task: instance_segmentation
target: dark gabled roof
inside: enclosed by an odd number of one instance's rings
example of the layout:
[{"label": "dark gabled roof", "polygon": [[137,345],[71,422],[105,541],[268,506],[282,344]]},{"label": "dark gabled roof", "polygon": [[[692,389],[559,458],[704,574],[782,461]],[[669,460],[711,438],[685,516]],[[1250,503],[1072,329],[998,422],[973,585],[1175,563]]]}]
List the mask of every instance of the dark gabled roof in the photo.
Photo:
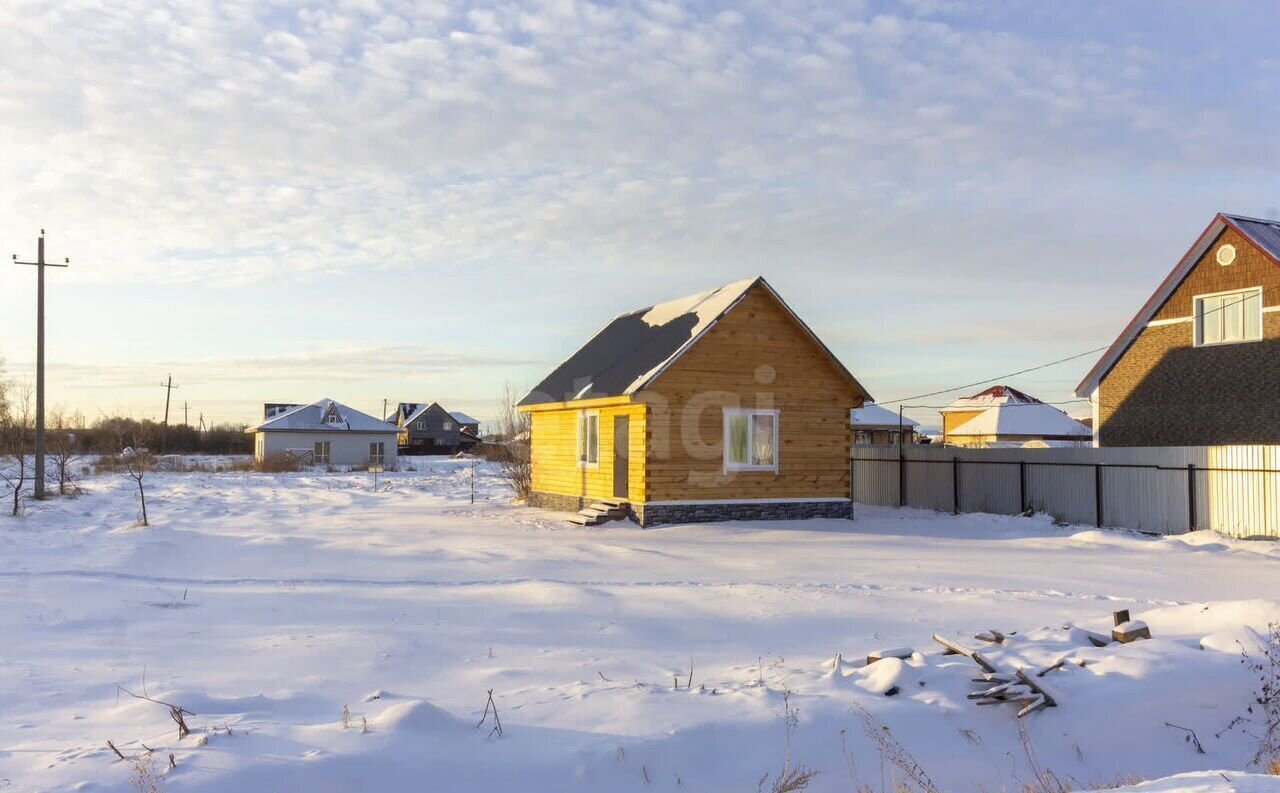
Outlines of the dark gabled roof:
[{"label": "dark gabled roof", "polygon": [[1187,277],[1217,238],[1228,228],[1233,228],[1252,243],[1278,266],[1280,266],[1280,220],[1269,220],[1224,213],[1218,213],[1175,267],[1076,388],[1076,395],[1082,397],[1089,396],[1138,336],[1146,325]]},{"label": "dark gabled roof", "polygon": [[727,285],[710,291],[640,309],[615,318],[533,389],[518,405],[527,406],[633,394],[641,390],[686,351],[754,288],[758,286],[767,290],[858,389],[866,392],[834,355],[792,311],[761,276]]}]

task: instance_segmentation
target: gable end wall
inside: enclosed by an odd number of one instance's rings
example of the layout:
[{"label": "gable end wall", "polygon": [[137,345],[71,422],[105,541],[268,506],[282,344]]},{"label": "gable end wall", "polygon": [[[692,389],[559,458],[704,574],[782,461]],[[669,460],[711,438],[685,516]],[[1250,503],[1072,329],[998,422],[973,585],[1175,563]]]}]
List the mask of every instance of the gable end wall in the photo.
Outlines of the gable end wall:
[{"label": "gable end wall", "polygon": [[[1264,308],[1280,306],[1280,267],[1233,228],[1226,228],[1152,318],[1156,321],[1189,320],[1145,327],[1101,382],[1099,393],[1099,443],[1104,446],[1152,446],[1280,443],[1280,311],[1263,312],[1263,341],[1200,347],[1194,347],[1193,299],[1198,295],[1262,286]],[[1214,258],[1219,247],[1226,242],[1235,245],[1238,256],[1232,266],[1220,266]]]}]

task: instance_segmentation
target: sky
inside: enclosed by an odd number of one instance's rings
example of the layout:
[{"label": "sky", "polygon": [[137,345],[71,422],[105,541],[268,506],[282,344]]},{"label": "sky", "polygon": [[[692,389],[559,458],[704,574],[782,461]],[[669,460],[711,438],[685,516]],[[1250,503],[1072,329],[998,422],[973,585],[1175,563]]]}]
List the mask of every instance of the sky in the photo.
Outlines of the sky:
[{"label": "sky", "polygon": [[[1248,2],[975,3],[959,1],[666,3],[217,0],[8,0],[0,8],[0,253],[30,260],[43,227],[50,259],[73,264],[48,273],[48,403],[84,413],[160,417],[170,373],[192,420],[253,422],[265,401],[308,402],[327,396],[374,414],[387,401],[433,401],[484,419],[494,415],[503,386],[530,387],[616,314],[762,273],[882,404],[1015,371],[1108,344],[1218,211],[1280,217],[1280,59],[1273,44],[1280,4]],[[33,378],[35,271],[6,262],[0,268],[0,354],[9,378]],[[1065,401],[1095,359],[1089,357],[1008,380],[1044,400]],[[908,414],[928,423],[958,393],[908,401]]]}]

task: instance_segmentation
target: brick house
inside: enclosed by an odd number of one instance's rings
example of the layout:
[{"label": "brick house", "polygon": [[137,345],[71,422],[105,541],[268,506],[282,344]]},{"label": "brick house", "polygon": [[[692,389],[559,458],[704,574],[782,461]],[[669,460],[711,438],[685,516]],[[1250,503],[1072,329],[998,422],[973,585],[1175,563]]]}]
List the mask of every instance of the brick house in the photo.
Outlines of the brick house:
[{"label": "brick house", "polygon": [[1093,404],[1094,444],[1102,446],[1187,446],[1280,443],[1280,222],[1219,213],[1076,389],[1077,396],[1088,397]]}]

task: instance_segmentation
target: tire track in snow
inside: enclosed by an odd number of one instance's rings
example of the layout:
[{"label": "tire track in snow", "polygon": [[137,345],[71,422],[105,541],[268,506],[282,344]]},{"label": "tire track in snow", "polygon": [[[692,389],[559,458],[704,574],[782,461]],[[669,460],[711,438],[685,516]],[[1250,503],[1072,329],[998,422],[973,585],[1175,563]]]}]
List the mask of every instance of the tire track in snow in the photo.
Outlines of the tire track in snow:
[{"label": "tire track in snow", "polygon": [[1187,605],[1186,601],[1071,591],[953,586],[905,586],[863,583],[726,581],[565,579],[538,577],[445,580],[408,578],[394,579],[368,579],[344,577],[272,578],[245,577],[205,578],[149,575],[107,571],[51,570],[47,571],[0,571],[0,580],[65,578],[94,581],[116,581],[141,584],[215,588],[230,587],[318,587],[391,588],[460,588],[517,586],[540,584],[590,588],[760,588],[764,589],[861,593],[968,595],[1041,599],[1120,601],[1156,606]]}]

